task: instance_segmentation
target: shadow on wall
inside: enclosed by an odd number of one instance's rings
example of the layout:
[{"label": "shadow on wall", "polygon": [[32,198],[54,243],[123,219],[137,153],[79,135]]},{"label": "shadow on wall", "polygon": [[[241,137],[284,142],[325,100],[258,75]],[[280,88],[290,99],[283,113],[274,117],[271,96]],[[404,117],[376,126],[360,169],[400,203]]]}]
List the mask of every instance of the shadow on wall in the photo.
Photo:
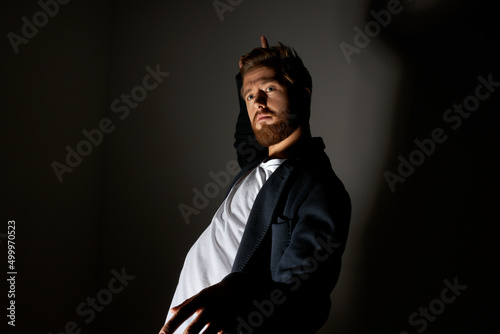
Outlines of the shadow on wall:
[{"label": "shadow on wall", "polygon": [[[353,322],[346,330],[350,333],[493,333],[498,331],[499,307],[496,299],[498,275],[495,267],[498,262],[494,252],[493,223],[495,200],[492,189],[498,182],[497,142],[498,138],[498,108],[500,104],[499,29],[491,1],[437,1],[417,4],[400,2],[406,8],[382,31],[381,38],[401,56],[405,63],[401,91],[410,93],[396,105],[397,119],[404,115],[409,124],[394,130],[392,149],[386,164],[386,172],[378,190],[377,199],[362,239],[361,273],[354,310]],[[385,8],[384,1],[373,1],[369,8]]]}]

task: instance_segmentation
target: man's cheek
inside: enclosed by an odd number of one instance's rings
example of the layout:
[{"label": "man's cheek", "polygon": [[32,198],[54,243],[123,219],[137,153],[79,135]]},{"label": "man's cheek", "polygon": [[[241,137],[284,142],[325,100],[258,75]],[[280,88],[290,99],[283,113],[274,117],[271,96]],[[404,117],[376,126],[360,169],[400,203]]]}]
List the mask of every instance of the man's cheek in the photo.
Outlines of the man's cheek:
[{"label": "man's cheek", "polygon": [[250,120],[253,120],[253,117],[254,113],[251,108],[248,104],[249,103],[246,103],[247,113],[249,117]]},{"label": "man's cheek", "polygon": [[250,109],[247,110],[249,110],[248,112],[249,118],[252,124],[253,122],[254,124],[255,111],[254,111]]}]

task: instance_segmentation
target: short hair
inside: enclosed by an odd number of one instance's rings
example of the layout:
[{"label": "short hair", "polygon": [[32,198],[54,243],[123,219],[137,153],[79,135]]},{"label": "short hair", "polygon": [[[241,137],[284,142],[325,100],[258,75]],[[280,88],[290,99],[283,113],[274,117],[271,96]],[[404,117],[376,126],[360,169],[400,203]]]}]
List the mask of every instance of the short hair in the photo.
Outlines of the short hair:
[{"label": "short hair", "polygon": [[283,78],[291,87],[300,89],[307,88],[311,94],[312,92],[312,77],[295,50],[279,42],[279,46],[275,46],[268,48],[256,48],[241,58],[242,65],[240,69],[240,72],[242,79],[249,70],[260,67],[268,67],[274,69],[279,77]]}]

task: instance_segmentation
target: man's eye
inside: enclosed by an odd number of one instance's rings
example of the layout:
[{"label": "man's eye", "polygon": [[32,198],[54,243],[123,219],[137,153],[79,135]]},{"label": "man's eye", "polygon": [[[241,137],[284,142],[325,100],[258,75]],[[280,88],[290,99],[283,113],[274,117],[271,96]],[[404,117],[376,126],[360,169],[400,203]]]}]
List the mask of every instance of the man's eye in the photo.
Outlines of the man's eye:
[{"label": "man's eye", "polygon": [[265,90],[268,92],[274,91],[276,89],[273,87],[269,87]]},{"label": "man's eye", "polygon": [[251,94],[247,96],[247,100],[249,101],[253,99],[254,97],[254,95],[251,95]]}]

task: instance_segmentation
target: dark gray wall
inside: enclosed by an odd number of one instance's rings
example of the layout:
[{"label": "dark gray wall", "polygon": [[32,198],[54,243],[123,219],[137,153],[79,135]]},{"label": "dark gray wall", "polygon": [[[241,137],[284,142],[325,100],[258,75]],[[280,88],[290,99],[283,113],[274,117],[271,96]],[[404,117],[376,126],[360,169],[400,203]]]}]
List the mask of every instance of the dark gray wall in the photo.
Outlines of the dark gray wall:
[{"label": "dark gray wall", "polygon": [[[234,82],[239,56],[259,45],[259,36],[265,34],[272,45],[280,41],[295,47],[313,76],[313,107],[311,123],[313,135],[323,137],[335,169],[351,194],[353,205],[352,225],[341,278],[333,295],[332,315],[321,333],[416,333],[425,322],[410,323],[408,318],[421,307],[438,307],[445,280],[467,285],[467,289],[426,325],[426,333],[456,332],[461,333],[492,332],[498,311],[494,297],[493,209],[497,198],[490,194],[498,182],[496,157],[499,92],[494,92],[454,131],[442,118],[446,110],[475,92],[479,75],[500,81],[497,26],[490,2],[402,1],[390,23],[347,60],[340,46],[344,42],[355,46],[355,29],[374,19],[369,11],[388,8],[383,1],[221,1],[234,4],[220,19],[211,1],[172,2],[162,1],[72,1],[62,6],[16,53],[8,38],[9,31],[21,36],[24,16],[31,22],[42,7],[35,1],[24,1],[2,6],[1,115],[1,232],[6,233],[7,220],[16,219],[16,328],[8,327],[9,333],[33,331],[59,333],[79,328],[84,333],[156,333],[163,323],[186,252],[207,225],[224,196],[225,186],[187,223],[179,211],[179,204],[193,206],[194,189],[203,190],[212,180],[210,173],[224,171],[235,157],[231,142],[238,105]],[[383,175],[387,171],[397,173],[400,155],[407,158],[416,148],[415,139],[424,140],[437,127],[443,128],[448,138],[392,192]],[[86,138],[82,131],[97,128],[109,119],[102,138],[82,160],[59,180],[51,165],[55,161],[65,164],[67,145],[74,149]],[[140,88],[147,73],[156,68],[165,73],[151,91]],[[141,101],[124,109],[126,102],[112,103],[133,92]],[[6,239],[3,234],[0,246],[6,255]],[[105,306],[90,306],[93,297]],[[125,280],[114,279],[125,272]]]}]

